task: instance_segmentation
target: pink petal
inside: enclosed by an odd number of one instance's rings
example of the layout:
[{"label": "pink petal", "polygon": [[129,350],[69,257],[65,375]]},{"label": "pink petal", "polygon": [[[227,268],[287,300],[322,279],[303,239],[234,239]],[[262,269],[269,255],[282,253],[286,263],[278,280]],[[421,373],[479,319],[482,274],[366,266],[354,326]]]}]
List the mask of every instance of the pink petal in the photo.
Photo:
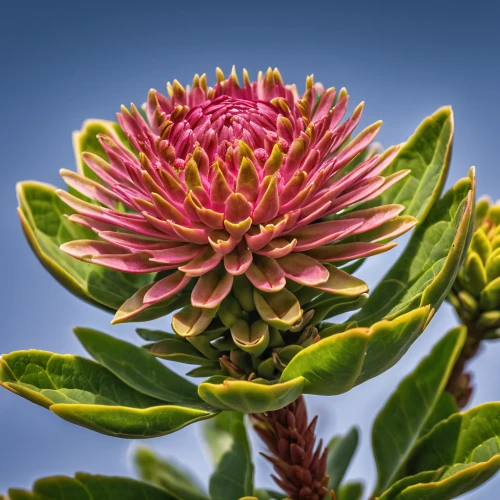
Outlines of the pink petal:
[{"label": "pink petal", "polygon": [[177,271],[153,284],[153,286],[148,290],[143,299],[144,304],[147,305],[153,304],[160,301],[165,300],[173,296],[182,290],[189,282],[192,278],[179,271]]},{"label": "pink petal", "polygon": [[264,247],[256,252],[261,255],[278,259],[287,255],[291,253],[295,247],[297,243],[296,238],[290,241],[284,238],[277,238],[272,240],[269,244]]},{"label": "pink petal", "polygon": [[191,297],[191,304],[195,307],[205,308],[210,309],[218,306],[226,296],[230,293],[233,282],[233,275],[219,270],[214,269],[199,278],[193,290]]},{"label": "pink petal", "polygon": [[276,292],[284,288],[286,281],[284,272],[278,264],[276,260],[268,257],[254,255],[253,261],[252,263],[246,272],[246,276],[255,287],[266,292]]},{"label": "pink petal", "polygon": [[195,277],[200,276],[204,274],[212,269],[218,265],[221,261],[223,257],[215,252],[210,246],[206,246],[204,250],[193,259],[185,265],[179,268],[179,270],[185,273],[189,276]]},{"label": "pink petal", "polygon": [[240,275],[245,273],[251,264],[253,259],[252,253],[245,245],[240,243],[233,251],[224,257],[224,263],[226,270],[230,273],[234,275]]},{"label": "pink petal", "polygon": [[382,244],[367,242],[353,242],[351,243],[337,244],[317,247],[306,252],[306,254],[322,262],[337,262],[357,259],[379,254],[389,250],[398,245],[394,242]]},{"label": "pink petal", "polygon": [[330,243],[346,237],[363,224],[362,220],[350,219],[345,221],[337,220],[315,223],[290,232],[286,235],[297,240],[297,244],[294,251],[299,252]]},{"label": "pink petal", "polygon": [[295,253],[278,259],[278,263],[285,273],[285,277],[305,286],[317,286],[327,281],[329,277],[329,272],[325,267],[316,260],[304,254],[299,253]]},{"label": "pink petal", "polygon": [[276,177],[272,176],[268,176],[263,181],[260,189],[264,191],[262,197],[258,201],[253,212],[252,218],[254,224],[259,224],[270,221],[278,214],[279,208],[278,185]]}]

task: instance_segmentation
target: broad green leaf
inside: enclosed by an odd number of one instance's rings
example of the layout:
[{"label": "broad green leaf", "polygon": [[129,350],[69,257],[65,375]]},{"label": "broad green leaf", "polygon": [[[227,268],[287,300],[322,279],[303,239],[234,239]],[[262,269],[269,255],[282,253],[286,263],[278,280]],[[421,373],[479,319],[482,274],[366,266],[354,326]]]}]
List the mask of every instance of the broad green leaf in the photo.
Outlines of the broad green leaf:
[{"label": "broad green leaf", "polygon": [[409,174],[370,203],[370,206],[378,206],[391,203],[401,204],[405,206],[404,215],[414,216],[420,221],[424,220],[441,194],[447,176],[451,155],[454,128],[452,111],[450,107],[443,107],[427,118],[421,123],[415,132],[401,148],[396,158],[384,171],[384,175],[390,175],[405,170],[410,170]]},{"label": "broad green leaf", "polygon": [[336,493],[336,500],[362,500],[362,497],[364,488],[362,483],[358,482],[348,482],[341,486]]},{"label": "broad green leaf", "polygon": [[468,177],[459,181],[433,207],[426,219],[416,227],[406,249],[396,263],[372,292],[367,302],[359,312],[350,318],[361,326],[366,326],[382,319],[390,319],[416,307],[430,304],[435,311],[447,295],[465,256],[466,250],[472,234],[474,222],[475,181],[472,170]]},{"label": "broad green leaf", "polygon": [[425,471],[415,475],[406,477],[396,482],[377,499],[380,500],[393,500],[400,497],[397,495],[409,487],[415,485],[419,485],[425,483],[433,482],[437,480],[442,476],[447,467],[443,467],[435,471]]},{"label": "broad green leaf", "polygon": [[415,370],[402,381],[378,415],[375,420],[372,433],[372,443],[378,474],[377,483],[374,494],[379,495],[389,487],[395,480],[401,477],[400,469],[410,454],[426,423],[434,411],[441,395],[447,383],[454,365],[463,347],[467,334],[466,327],[458,327],[447,334],[433,349],[429,356],[423,359]]},{"label": "broad green leaf", "polygon": [[421,432],[421,436],[428,433],[433,427],[443,420],[445,420],[455,413],[459,412],[459,408],[453,396],[446,392],[442,392],[439,397],[436,403],[432,412],[425,423]]},{"label": "broad green leaf", "polygon": [[303,393],[304,380],[301,376],[282,383],[272,383],[259,379],[252,381],[238,380],[219,376],[215,376],[200,384],[198,391],[201,398],[211,405],[217,408],[247,413],[261,413],[280,409],[297,399]]},{"label": "broad green leaf", "polygon": [[17,193],[20,205],[18,210],[23,230],[32,249],[40,261],[53,277],[72,293],[93,305],[115,312],[127,298],[135,294],[138,289],[153,281],[155,274],[137,275],[123,273],[78,260],[61,251],[59,247],[66,242],[79,239],[96,239],[96,235],[91,231],[68,220],[64,215],[75,213],[55,195],[55,188],[49,185],[30,181],[17,184]]},{"label": "broad green leaf", "polygon": [[328,445],[327,472],[329,479],[328,488],[336,491],[341,483],[358,445],[359,436],[359,432],[357,428],[353,427],[345,436],[337,436],[331,439]]},{"label": "broad green leaf", "polygon": [[402,471],[405,477],[396,483],[380,497],[380,500],[415,500],[419,499],[444,500],[451,499],[475,488],[494,475],[500,468],[500,403],[486,403],[463,413],[455,414],[438,424],[426,435],[417,442]]},{"label": "broad green leaf", "polygon": [[168,402],[181,403],[203,403],[197,393],[197,387],[193,384],[169,369],[145,350],[134,345],[97,331],[85,328],[75,328],[74,332],[86,350],[94,359],[113,373],[126,384],[142,393]]},{"label": "broad green leaf", "polygon": [[61,355],[43,351],[30,350],[14,352],[3,356],[0,362],[0,384],[12,392],[49,409],[61,418],[101,433],[117,437],[134,438],[157,437],[177,430],[193,422],[212,417],[215,413],[211,411],[185,405],[165,405],[163,401],[144,394],[127,385],[106,368],[90,360],[72,355]]},{"label": "broad green leaf", "polygon": [[39,479],[34,483],[32,492],[16,489],[10,489],[8,493],[10,500],[135,500],[139,499],[156,500],[179,500],[177,496],[172,496],[167,492],[149,484],[128,478],[85,474],[87,473],[77,473],[74,478],[65,476],[56,476]]},{"label": "broad green leaf", "polygon": [[386,370],[396,362],[422,332],[429,319],[430,308],[426,306],[404,314],[390,321],[385,320],[374,324],[371,328],[353,328],[323,339],[304,349],[295,356],[283,371],[280,382],[284,383],[299,377],[304,377],[304,392],[309,394],[334,395],[343,393]]},{"label": "broad green leaf", "polygon": [[164,459],[159,457],[148,448],[142,447],[135,454],[134,461],[141,480],[159,487],[166,491],[171,495],[180,500],[209,500],[207,496],[198,485],[198,481],[189,473],[176,466]]},{"label": "broad green leaf", "polygon": [[240,413],[233,412],[229,430],[233,441],[230,449],[223,454],[219,461],[213,474],[210,479],[209,491],[212,500],[227,500],[231,498],[237,499],[243,497],[253,495],[253,481],[254,469],[251,457],[250,449],[244,421],[244,416]]}]

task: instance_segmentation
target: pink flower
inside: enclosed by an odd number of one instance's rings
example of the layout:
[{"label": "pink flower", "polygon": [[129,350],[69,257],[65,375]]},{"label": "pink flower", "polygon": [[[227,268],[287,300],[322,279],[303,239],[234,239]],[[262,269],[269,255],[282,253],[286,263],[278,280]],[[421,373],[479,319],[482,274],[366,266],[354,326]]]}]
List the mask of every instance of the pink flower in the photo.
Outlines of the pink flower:
[{"label": "pink flower", "polygon": [[[71,241],[60,248],[76,258],[128,273],[164,272],[158,280],[138,293],[136,310],[142,310],[173,297],[190,284],[192,307],[214,310],[232,290],[236,275],[245,275],[258,293],[275,293],[295,287],[310,287],[322,292],[342,294],[342,282],[352,278],[334,265],[384,252],[396,245],[387,241],[411,229],[414,219],[398,216],[404,207],[395,204],[365,208],[362,204],[374,199],[406,174],[402,171],[385,178],[382,174],[398,152],[396,146],[381,154],[371,154],[358,161],[381,127],[380,121],[371,125],[350,141],[350,137],[361,118],[362,104],[344,121],[348,100],[346,90],[325,89],[308,76],[304,94],[299,95],[295,86],[284,85],[278,70],[260,73],[256,82],[251,82],[244,70],[242,87],[234,70],[227,80],[219,69],[216,86],[208,88],[205,76],[195,76],[192,87],[183,88],[177,81],[167,85],[169,98],[151,89],[146,106],[147,121],[135,106],[118,114],[118,121],[136,152],[132,152],[116,139],[105,135],[98,138],[110,161],[89,152],[82,153],[84,161],[103,182],[98,182],[69,171],[63,171],[62,176],[69,185],[92,200],[88,202],[61,190],[57,194],[78,213],[69,217],[72,221],[94,230],[101,239]],[[358,295],[368,290],[363,285],[355,288]]]}]

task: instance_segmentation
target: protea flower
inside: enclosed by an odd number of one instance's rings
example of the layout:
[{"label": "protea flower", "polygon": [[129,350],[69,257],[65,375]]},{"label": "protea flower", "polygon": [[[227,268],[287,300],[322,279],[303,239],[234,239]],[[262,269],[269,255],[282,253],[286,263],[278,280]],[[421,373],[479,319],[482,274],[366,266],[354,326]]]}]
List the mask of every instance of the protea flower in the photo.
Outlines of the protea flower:
[{"label": "protea flower", "polygon": [[[195,337],[210,327],[212,341],[219,338],[212,333],[232,329],[223,350],[226,370],[235,366],[229,353],[238,349],[259,357],[267,348],[315,340],[315,331],[303,332],[313,314],[304,315],[304,304],[323,293],[353,299],[368,291],[365,283],[335,266],[389,250],[396,244],[389,241],[414,226],[414,218],[400,215],[403,205],[368,203],[408,173],[403,170],[385,178],[382,173],[399,151],[395,146],[380,154],[367,150],[382,124],[377,121],[349,141],[362,113],[362,104],[342,123],[349,102],[346,90],[325,89],[308,76],[304,94],[299,95],[295,86],[285,86],[278,71],[270,69],[251,83],[245,70],[241,87],[234,70],[227,80],[219,69],[215,87],[208,87],[205,76],[195,76],[191,87],[183,88],[177,81],[167,85],[169,97],[151,89],[145,107],[147,120],[136,107],[123,108],[117,119],[133,148],[126,148],[117,136],[99,135],[99,141],[109,160],[87,151],[81,156],[100,181],[64,170],[63,179],[84,197],[58,191],[60,198],[77,212],[69,220],[96,231],[100,240],[72,240],[61,247],[65,252],[81,260],[128,273],[158,273],[157,280],[143,288],[118,311],[115,322],[132,319],[149,308],[160,308],[183,296],[191,302],[173,317],[173,331],[185,338]],[[292,341],[276,337],[277,330],[299,332]],[[253,373],[255,365],[243,371]]]}]

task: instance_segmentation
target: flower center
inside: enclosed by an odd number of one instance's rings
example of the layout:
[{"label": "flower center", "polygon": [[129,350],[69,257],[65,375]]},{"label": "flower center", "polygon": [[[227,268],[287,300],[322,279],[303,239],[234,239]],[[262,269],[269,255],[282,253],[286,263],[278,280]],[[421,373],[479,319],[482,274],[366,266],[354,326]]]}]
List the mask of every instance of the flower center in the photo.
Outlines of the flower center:
[{"label": "flower center", "polygon": [[212,100],[206,101],[200,105],[192,108],[184,119],[190,124],[194,142],[199,144],[203,147],[207,140],[207,131],[212,130],[215,134],[215,141],[217,145],[215,153],[224,158],[229,146],[237,146],[237,140],[243,140],[253,149],[263,148],[265,144],[265,139],[271,135],[276,136],[276,122],[278,115],[277,109],[269,102],[237,99],[224,95]]}]

